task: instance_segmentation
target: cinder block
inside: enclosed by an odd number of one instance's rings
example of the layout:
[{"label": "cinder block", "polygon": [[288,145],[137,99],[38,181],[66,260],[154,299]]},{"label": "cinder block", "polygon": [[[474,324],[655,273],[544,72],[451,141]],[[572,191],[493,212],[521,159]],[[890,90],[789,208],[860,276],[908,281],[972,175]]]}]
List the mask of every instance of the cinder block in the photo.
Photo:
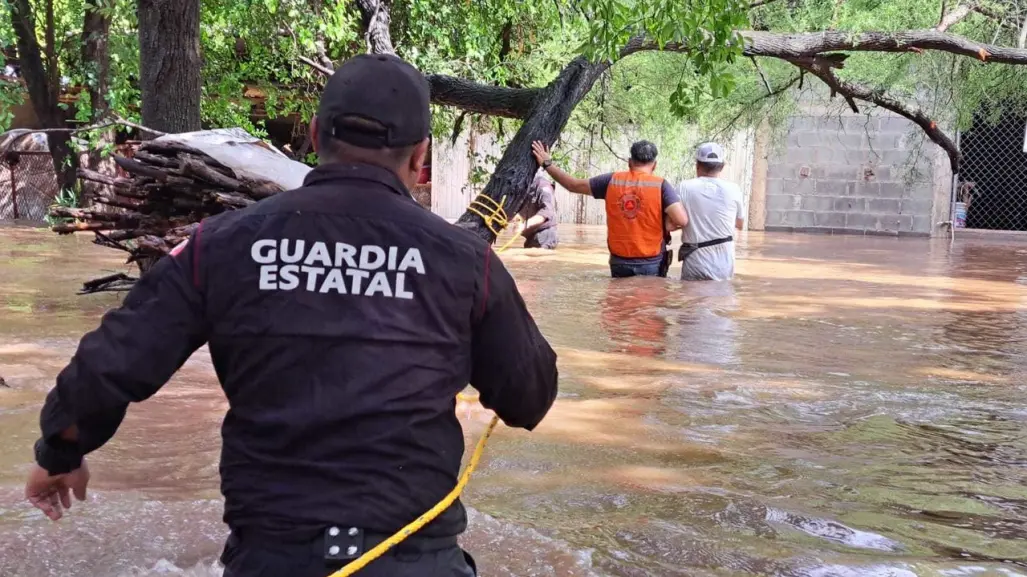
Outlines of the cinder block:
[{"label": "cinder block", "polygon": [[802,210],[806,210],[818,212],[833,210],[834,204],[834,198],[830,197],[812,195],[802,197],[801,206]]},{"label": "cinder block", "polygon": [[931,234],[934,228],[934,224],[932,221],[931,215],[913,215],[912,232],[919,233]]},{"label": "cinder block", "polygon": [[881,219],[882,229],[890,231],[912,231],[912,216],[908,215],[897,215],[893,216],[882,217]]},{"label": "cinder block", "polygon": [[900,213],[913,216],[922,215],[931,215],[933,208],[933,199],[904,199],[900,201]]},{"label": "cinder block", "polygon": [[788,179],[784,181],[783,188],[783,192],[787,194],[802,195],[804,196],[817,194],[817,182],[811,178],[806,178],[804,179]]},{"label": "cinder block", "polygon": [[787,164],[782,158],[776,158],[768,161],[768,178],[777,179],[789,178],[794,176],[794,172],[791,165]]},{"label": "cinder block", "polygon": [[815,213],[808,211],[798,211],[791,213],[790,218],[793,219],[796,228],[811,227],[816,226],[815,221]]},{"label": "cinder block", "polygon": [[836,197],[849,196],[851,195],[850,189],[854,186],[849,182],[838,180],[821,180],[817,182],[817,195]]},{"label": "cinder block", "polygon": [[877,195],[879,198],[898,199],[903,198],[906,192],[906,184],[899,182],[893,182],[889,183],[881,183],[879,191]]},{"label": "cinder block", "polygon": [[775,195],[779,195],[784,193],[784,179],[775,177],[768,176],[765,192],[766,196],[769,197]]},{"label": "cinder block", "polygon": [[904,198],[920,200],[933,200],[934,192],[932,184],[928,183],[917,183],[906,188]]},{"label": "cinder block", "polygon": [[[900,201],[896,199],[891,199],[871,198],[868,202],[868,212],[876,214],[887,215],[898,215],[900,210]],[[882,218],[882,224],[886,224],[886,220]]]},{"label": "cinder block", "polygon": [[[873,180],[884,183],[885,182],[895,182],[894,173],[891,166],[872,165],[874,166],[866,166],[866,168],[872,168],[874,175]],[[859,178],[863,178],[862,173]]]},{"label": "cinder block", "polygon": [[811,165],[817,162],[817,153],[818,147],[800,148],[789,148],[786,153],[785,159],[789,164]]},{"label": "cinder block", "polygon": [[816,213],[814,216],[815,223],[817,227],[836,228],[844,228],[846,221],[846,214],[837,212],[825,212],[821,213]]},{"label": "cinder block", "polygon": [[879,218],[875,215],[863,213],[851,213],[846,215],[846,228],[868,231],[874,231],[879,229],[880,225]]},{"label": "cinder block", "polygon": [[816,155],[818,164],[849,165],[846,155],[847,151],[844,147],[839,146],[835,147],[831,146],[822,146],[816,150]]},{"label": "cinder block", "polygon": [[852,181],[861,177],[858,170],[851,166],[843,164],[828,164],[819,164],[813,168],[813,177],[819,180],[833,180]]},{"label": "cinder block", "polygon": [[900,133],[908,131],[912,126],[909,120],[899,116],[889,116],[878,118],[878,127],[881,132],[898,132]]},{"label": "cinder block", "polygon": [[818,115],[816,116],[800,116],[792,117],[789,129],[789,132],[798,131],[817,131],[829,128],[829,119],[823,117]]},{"label": "cinder block", "polygon": [[766,217],[766,226],[792,226],[792,220],[790,217],[793,213],[789,211],[768,210]]},{"label": "cinder block", "polygon": [[862,181],[854,184],[853,189],[853,194],[858,197],[869,198],[876,198],[881,196],[881,184],[873,181]]},{"label": "cinder block", "polygon": [[826,145],[839,146],[847,150],[859,150],[866,147],[866,139],[861,133],[837,133],[825,142]]},{"label": "cinder block", "polygon": [[795,195],[780,194],[778,195],[767,196],[766,201],[767,210],[782,211],[789,211],[799,209],[801,204],[802,197]]},{"label": "cinder block", "polygon": [[799,147],[806,148],[816,148],[824,144],[825,139],[822,136],[820,132],[814,131],[799,131],[794,133]]},{"label": "cinder block", "polygon": [[908,162],[912,160],[910,157],[911,153],[910,151],[899,149],[879,149],[877,151],[880,156],[880,164],[889,166],[902,167]]},{"label": "cinder block", "polygon": [[866,211],[866,200],[862,198],[852,197],[847,197],[843,198],[834,198],[833,210],[840,212],[857,212],[862,213]]},{"label": "cinder block", "polygon": [[852,166],[859,166],[873,161],[877,158],[869,148],[858,148],[856,149],[848,149],[844,150],[844,163]]},{"label": "cinder block", "polygon": [[868,131],[872,133],[878,131],[878,123],[876,118],[865,115],[858,116],[851,116],[844,118],[843,122],[846,132],[855,133],[861,133],[865,131]]}]

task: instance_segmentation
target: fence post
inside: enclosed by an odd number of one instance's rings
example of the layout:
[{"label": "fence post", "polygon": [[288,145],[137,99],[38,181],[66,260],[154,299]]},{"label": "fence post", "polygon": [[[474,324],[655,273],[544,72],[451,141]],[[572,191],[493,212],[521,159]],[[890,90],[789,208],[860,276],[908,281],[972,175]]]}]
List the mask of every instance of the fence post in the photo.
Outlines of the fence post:
[{"label": "fence post", "polygon": [[18,220],[20,218],[19,214],[17,196],[17,186],[16,169],[17,163],[9,163],[8,164],[10,172],[11,186],[11,198],[13,210],[13,216],[14,220]]}]

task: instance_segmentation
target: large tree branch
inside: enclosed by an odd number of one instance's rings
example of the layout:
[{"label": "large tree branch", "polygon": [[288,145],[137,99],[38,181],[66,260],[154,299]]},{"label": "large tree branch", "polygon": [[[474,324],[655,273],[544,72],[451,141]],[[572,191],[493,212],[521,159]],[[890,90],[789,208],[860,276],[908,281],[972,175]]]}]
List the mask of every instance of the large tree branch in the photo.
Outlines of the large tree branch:
[{"label": "large tree branch", "polygon": [[933,50],[976,58],[983,61],[1022,65],[1027,64],[1027,50],[981,43],[960,36],[934,30],[911,30],[913,31],[855,33],[836,31],[796,34],[784,34],[754,31],[741,31],[745,41],[744,51],[745,55],[785,58],[814,56],[827,52],[847,51],[866,52],[916,52],[924,50]]},{"label": "large tree branch", "polygon": [[[517,119],[526,118],[532,111],[541,93],[541,89],[520,89],[492,86],[445,75],[430,74],[426,76],[430,86],[432,103],[440,105],[452,106],[468,112]],[[326,76],[330,76],[334,70],[309,58],[299,57],[300,61]]]},{"label": "large tree branch", "polygon": [[431,99],[434,104],[453,106],[469,112],[518,119],[526,118],[531,112],[540,96],[542,89],[528,89],[491,86],[444,75],[429,74],[427,78],[431,88]]},{"label": "large tree branch", "polygon": [[[1027,50],[977,42],[961,36],[935,30],[909,30],[911,31],[854,33],[841,31],[828,31],[809,33],[786,34],[760,31],[739,31],[744,40],[743,53],[747,56],[759,56],[786,59],[817,56],[829,52],[851,51],[858,52],[920,52],[924,50],[935,50],[974,58],[987,62],[1027,65]],[[657,43],[635,39],[620,52],[622,57],[640,51],[661,50]],[[693,49],[686,44],[672,43],[663,46],[662,51],[687,52]]]},{"label": "large tree branch", "polygon": [[957,145],[923,111],[887,96],[882,91],[876,91],[861,85],[843,80],[837,77],[831,67],[819,63],[811,64],[800,62],[795,62],[796,66],[815,75],[827,84],[833,94],[837,93],[842,95],[849,103],[851,107],[855,108],[854,98],[865,101],[899,114],[919,126],[930,139],[944,149],[950,158],[950,163],[953,173],[958,172],[960,157],[960,152]]}]

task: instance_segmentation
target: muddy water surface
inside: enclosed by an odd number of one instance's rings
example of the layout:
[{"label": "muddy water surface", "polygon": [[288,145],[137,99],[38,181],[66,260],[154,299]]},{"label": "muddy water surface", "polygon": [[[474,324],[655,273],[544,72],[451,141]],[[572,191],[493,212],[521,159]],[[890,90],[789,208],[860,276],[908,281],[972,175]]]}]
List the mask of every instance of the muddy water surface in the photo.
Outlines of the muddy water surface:
[{"label": "muddy water surface", "polygon": [[[601,229],[563,227],[564,245],[554,254],[512,251],[503,255],[543,330],[560,353],[561,396],[549,417],[533,434],[500,428],[464,500],[473,510],[466,540],[488,576],[559,575],[639,576],[650,575],[1027,575],[1027,342],[1027,246],[987,241],[948,241],[748,234],[739,247],[739,277],[732,283],[683,284],[671,279],[608,280]],[[153,400],[133,408],[114,441],[91,457],[93,494],[59,524],[49,523],[21,502],[21,481],[30,457],[42,398],[80,339],[118,299],[118,295],[74,296],[82,280],[125,269],[117,253],[91,245],[86,238],[57,238],[43,231],[0,227],[0,374],[10,386],[0,392],[0,576],[217,575],[214,561],[225,535],[217,486],[218,426],[226,405],[203,350]],[[459,406],[470,443],[491,416],[475,405]]]}]

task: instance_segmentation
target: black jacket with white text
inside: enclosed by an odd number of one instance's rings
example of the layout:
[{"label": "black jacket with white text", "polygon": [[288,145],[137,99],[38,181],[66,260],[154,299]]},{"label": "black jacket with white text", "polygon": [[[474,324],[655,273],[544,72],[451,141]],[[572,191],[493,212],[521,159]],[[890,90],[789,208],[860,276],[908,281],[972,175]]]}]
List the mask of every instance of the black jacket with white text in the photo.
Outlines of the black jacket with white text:
[{"label": "black jacket with white text", "polygon": [[[130,404],[153,396],[194,351],[206,343],[230,407],[223,424],[220,471],[229,527],[289,540],[309,539],[333,523],[384,533],[396,531],[432,507],[455,486],[464,448],[463,432],[454,411],[455,397],[468,382],[481,392],[481,404],[496,411],[508,426],[533,429],[547,413],[557,394],[556,355],[535,324],[505,267],[484,241],[419,207],[393,173],[370,165],[325,165],[310,172],[301,189],[281,193],[245,209],[207,218],[189,240],[142,277],[119,308],[105,315],[99,328],[87,334],[46,400],[41,419],[44,440],[52,441],[73,424],[79,428],[79,449],[86,454],[110,440]],[[466,528],[465,508],[458,502],[421,532],[429,536],[455,536]]]}]

